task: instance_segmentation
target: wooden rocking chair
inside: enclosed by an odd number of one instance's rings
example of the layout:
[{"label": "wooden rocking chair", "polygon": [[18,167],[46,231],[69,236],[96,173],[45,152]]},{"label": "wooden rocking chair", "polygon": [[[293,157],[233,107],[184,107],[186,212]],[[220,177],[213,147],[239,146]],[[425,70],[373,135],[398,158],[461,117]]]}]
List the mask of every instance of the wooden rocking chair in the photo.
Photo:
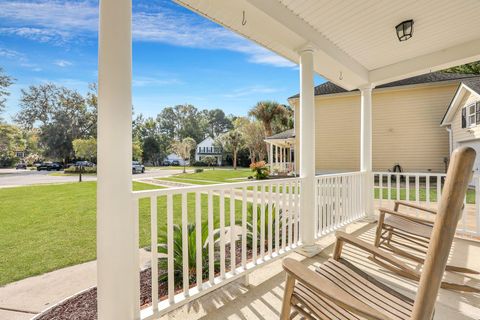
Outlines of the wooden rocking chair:
[{"label": "wooden rocking chair", "polygon": [[[394,210],[380,208],[375,240],[375,246],[384,248],[406,258],[422,264],[423,264],[425,259],[413,253],[421,255],[425,255],[432,235],[434,219],[438,211],[402,201],[395,201]],[[403,206],[423,211],[434,216],[432,220],[419,218],[399,212],[399,206]],[[445,282],[442,282],[441,288],[469,292],[475,292],[479,293],[480,289],[471,286]],[[447,265],[445,270],[450,271],[471,274],[480,274],[479,272],[468,268],[450,265]],[[411,252],[407,252],[408,248]]]},{"label": "wooden rocking chair", "polygon": [[[432,320],[436,300],[459,219],[461,215],[463,202],[475,158],[475,151],[471,148],[459,148],[453,152],[441,202],[433,229],[423,270],[421,275],[387,252],[347,234],[338,232],[333,258],[327,261],[314,272],[298,261],[288,258],[284,259],[283,266],[287,273],[281,319],[290,319],[292,306],[304,316],[310,319],[374,319],[382,320],[397,319]],[[343,244],[352,245],[373,255],[406,276],[420,277],[419,285],[415,301],[390,288],[362,271],[341,257]]]}]

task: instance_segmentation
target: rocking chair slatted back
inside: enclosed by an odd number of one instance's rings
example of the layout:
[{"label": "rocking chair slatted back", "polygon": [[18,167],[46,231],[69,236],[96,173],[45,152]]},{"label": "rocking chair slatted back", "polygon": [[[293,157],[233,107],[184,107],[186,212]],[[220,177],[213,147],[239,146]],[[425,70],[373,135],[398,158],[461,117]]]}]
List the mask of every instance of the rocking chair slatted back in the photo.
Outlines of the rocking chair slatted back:
[{"label": "rocking chair slatted back", "polygon": [[436,217],[428,250],[424,266],[422,272],[412,314],[412,319],[419,320],[428,320],[432,319],[435,304],[449,255],[458,222],[461,217],[463,202],[472,174],[472,170],[475,159],[475,152],[472,148],[466,147],[462,147],[457,149],[453,152],[442,195],[439,209]]}]

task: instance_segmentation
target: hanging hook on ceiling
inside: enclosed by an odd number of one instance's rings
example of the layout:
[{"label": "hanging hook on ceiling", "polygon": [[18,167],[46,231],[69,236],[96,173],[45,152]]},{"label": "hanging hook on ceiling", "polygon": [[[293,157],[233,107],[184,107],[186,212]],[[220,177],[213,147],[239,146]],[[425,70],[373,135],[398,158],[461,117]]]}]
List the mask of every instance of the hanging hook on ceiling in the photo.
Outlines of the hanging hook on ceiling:
[{"label": "hanging hook on ceiling", "polygon": [[340,71],[339,78],[339,80],[343,80],[343,73],[344,72]]},{"label": "hanging hook on ceiling", "polygon": [[246,11],[243,11],[242,18],[242,26],[245,26],[247,22],[245,15],[246,17],[245,12]]}]

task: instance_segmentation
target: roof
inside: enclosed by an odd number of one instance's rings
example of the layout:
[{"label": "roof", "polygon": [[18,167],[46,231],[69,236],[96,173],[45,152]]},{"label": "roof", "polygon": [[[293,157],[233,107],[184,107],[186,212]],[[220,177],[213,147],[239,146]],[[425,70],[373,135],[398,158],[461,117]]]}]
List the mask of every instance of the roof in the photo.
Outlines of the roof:
[{"label": "roof", "polygon": [[[381,85],[375,88],[386,88],[403,86],[410,85],[430,83],[435,83],[439,82],[448,81],[460,80],[463,82],[471,81],[473,85],[476,85],[478,90],[480,90],[480,75],[465,74],[441,72],[435,72],[429,73],[392,82]],[[331,82],[326,82],[322,84],[317,86],[316,85],[314,92],[315,96],[341,93],[352,92],[358,91],[358,89],[349,91],[344,89],[337,85]],[[289,98],[290,99],[294,99],[299,97],[299,93]]]},{"label": "roof", "polygon": [[267,140],[284,139],[296,138],[295,137],[295,133],[294,129],[290,129],[273,135],[269,137],[266,137]]},{"label": "roof", "polygon": [[477,77],[461,81],[464,84],[474,91],[478,94],[480,95],[480,76],[477,76]]},{"label": "roof", "polygon": [[446,111],[441,121],[441,126],[448,125],[452,120],[452,118],[457,111],[460,105],[461,99],[465,94],[472,91],[476,93],[476,94],[480,96],[480,74],[478,76],[462,80],[459,84],[455,93],[451,101],[448,106]]}]

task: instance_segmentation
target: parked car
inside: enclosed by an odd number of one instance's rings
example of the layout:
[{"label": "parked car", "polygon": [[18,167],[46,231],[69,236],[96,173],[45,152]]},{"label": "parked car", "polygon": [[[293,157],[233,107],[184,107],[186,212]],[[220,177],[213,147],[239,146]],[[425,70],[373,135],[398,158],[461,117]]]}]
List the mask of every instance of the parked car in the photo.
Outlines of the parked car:
[{"label": "parked car", "polygon": [[20,164],[19,162],[16,166],[16,167],[17,170],[21,169],[26,170],[27,168],[27,167],[26,163],[22,162]]},{"label": "parked car", "polygon": [[77,161],[75,164],[76,167],[95,167],[96,165],[95,163],[88,161]]},{"label": "parked car", "polygon": [[144,165],[137,161],[133,161],[132,164],[132,172],[133,174],[138,173],[143,173],[145,172],[145,168]]},{"label": "parked car", "polygon": [[41,170],[52,171],[59,171],[63,169],[63,165],[61,163],[55,162],[44,162],[37,166],[37,171],[43,171]]}]

